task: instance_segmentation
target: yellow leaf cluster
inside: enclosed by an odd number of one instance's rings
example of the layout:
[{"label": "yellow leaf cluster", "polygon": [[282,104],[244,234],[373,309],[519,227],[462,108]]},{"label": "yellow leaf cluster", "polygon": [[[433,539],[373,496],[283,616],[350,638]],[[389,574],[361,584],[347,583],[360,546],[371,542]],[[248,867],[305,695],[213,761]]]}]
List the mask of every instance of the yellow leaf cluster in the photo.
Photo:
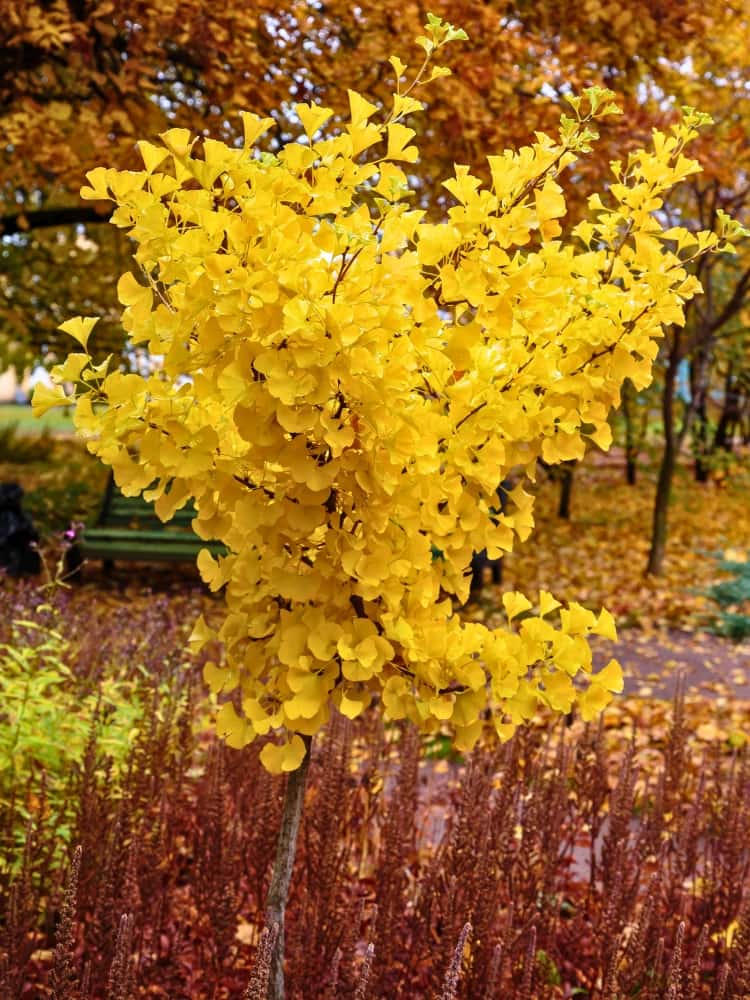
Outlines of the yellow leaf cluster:
[{"label": "yellow leaf cluster", "polygon": [[[235,747],[272,731],[283,741],[264,749],[264,763],[273,770],[293,770],[303,757],[304,740],[326,724],[332,705],[353,719],[376,699],[389,719],[409,719],[427,733],[448,725],[461,748],[470,748],[487,726],[504,740],[542,706],[566,713],[578,702],[586,719],[601,710],[623,683],[615,661],[592,677],[588,634],[615,635],[612,619],[540,594],[536,609],[523,594],[506,594],[507,627],[497,630],[461,620],[454,607],[468,597],[470,558],[475,549],[496,557],[533,529],[532,499],[523,487],[540,457],[554,463],[582,456],[587,438],[608,445],[607,419],[625,377],[645,386],[664,324],[681,323],[683,303],[699,290],[655,213],[669,187],[696,167],[682,152],[694,129],[686,123],[619,166],[607,198],[592,198],[590,218],[566,241],[559,239],[566,203],[556,175],[590,147],[596,118],[612,112],[611,94],[587,91],[590,109],[562,122],[558,139],[538,134],[533,145],[490,158],[490,187],[459,165],[444,185],[454,200],[443,222],[433,222],[410,201],[418,154],[415,132],[397,120],[417,107],[408,87],[397,92],[389,115],[352,92],[350,121],[324,132],[330,111],[306,104],[295,107],[304,135],[271,156],[253,145],[273,121],[244,114],[245,144],[237,148],[172,129],[158,146],[142,143],[143,171],[94,170],[82,196],[116,203],[113,220],[135,243],[139,276],[125,275],[118,285],[126,333],[164,362],[146,378],[77,362],[76,423],[127,494],[147,490],[164,518],[192,498],[200,537],[224,541],[229,555],[215,559],[204,550],[198,564],[209,587],[225,594],[226,614],[216,633],[201,622],[193,641],[219,640],[226,663],[205,668],[212,690],[232,697],[219,709],[218,728]],[[495,487],[511,473],[516,483],[499,514]],[[67,327],[85,351],[90,320]],[[57,404],[60,397],[40,389],[39,409]],[[704,233],[696,253],[713,249],[716,240]]]}]

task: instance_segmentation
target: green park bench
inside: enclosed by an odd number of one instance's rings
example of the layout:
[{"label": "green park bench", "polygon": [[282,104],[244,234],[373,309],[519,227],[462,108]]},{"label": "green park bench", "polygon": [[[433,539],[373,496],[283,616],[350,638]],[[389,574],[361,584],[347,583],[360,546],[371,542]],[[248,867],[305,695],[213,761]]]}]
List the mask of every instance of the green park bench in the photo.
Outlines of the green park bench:
[{"label": "green park bench", "polygon": [[205,547],[214,555],[227,553],[226,547],[221,542],[201,540],[192,529],[191,522],[196,513],[192,502],[178,510],[169,522],[162,522],[156,514],[153,504],[139,496],[127,497],[122,494],[110,473],[101,506],[96,517],[76,539],[67,555],[66,569],[77,575],[84,560],[102,560],[106,569],[112,568],[116,561],[147,562],[194,562],[200,550]]}]

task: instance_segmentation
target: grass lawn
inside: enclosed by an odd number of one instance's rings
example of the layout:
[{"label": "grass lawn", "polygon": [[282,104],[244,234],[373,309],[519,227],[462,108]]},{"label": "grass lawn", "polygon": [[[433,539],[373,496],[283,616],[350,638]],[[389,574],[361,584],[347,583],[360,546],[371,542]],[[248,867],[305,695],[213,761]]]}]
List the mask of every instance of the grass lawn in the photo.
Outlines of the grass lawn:
[{"label": "grass lawn", "polygon": [[34,418],[31,405],[20,405],[12,404],[0,404],[0,427],[14,425],[22,433],[36,433],[46,430],[55,433],[64,433],[73,432],[73,424],[67,409],[54,409],[49,411],[40,418]]}]

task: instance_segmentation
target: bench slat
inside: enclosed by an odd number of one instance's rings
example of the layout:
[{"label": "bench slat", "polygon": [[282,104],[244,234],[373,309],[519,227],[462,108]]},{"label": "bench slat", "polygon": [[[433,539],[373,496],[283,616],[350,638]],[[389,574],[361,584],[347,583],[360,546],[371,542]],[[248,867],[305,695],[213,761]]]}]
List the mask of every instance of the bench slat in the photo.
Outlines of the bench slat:
[{"label": "bench slat", "polygon": [[199,550],[191,546],[174,546],[158,550],[152,542],[146,545],[132,544],[126,548],[119,544],[96,543],[90,546],[81,545],[81,557],[90,558],[121,561],[164,562],[194,562]]},{"label": "bench slat", "polygon": [[205,541],[193,533],[177,529],[134,529],[110,527],[100,527],[87,530],[83,537],[85,542],[90,542],[95,539],[128,542],[132,540],[139,540],[145,542],[152,541],[159,542],[160,540],[184,542],[192,544],[198,548],[215,544],[221,544],[214,541]]}]

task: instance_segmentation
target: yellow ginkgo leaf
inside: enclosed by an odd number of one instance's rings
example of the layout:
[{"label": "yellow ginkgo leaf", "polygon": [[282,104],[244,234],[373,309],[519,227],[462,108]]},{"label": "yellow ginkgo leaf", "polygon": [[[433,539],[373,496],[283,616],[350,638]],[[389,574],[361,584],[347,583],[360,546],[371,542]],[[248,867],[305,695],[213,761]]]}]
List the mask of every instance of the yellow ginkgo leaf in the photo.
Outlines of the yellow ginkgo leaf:
[{"label": "yellow ginkgo leaf", "polygon": [[295,684],[295,694],[284,702],[284,711],[287,718],[293,720],[314,718],[325,703],[329,692],[329,685],[324,676],[314,673],[308,673],[301,684]]},{"label": "yellow ginkgo leaf", "polygon": [[196,621],[188,640],[193,653],[198,653],[205,646],[207,642],[215,638],[215,632],[207,624],[203,615],[201,614]]},{"label": "yellow ginkgo leaf", "polygon": [[154,144],[144,140],[140,140],[137,145],[147,171],[151,173],[170,155],[168,149],[154,145]]},{"label": "yellow ginkgo leaf", "polygon": [[77,317],[66,321],[59,325],[59,329],[73,337],[86,351],[88,339],[94,327],[98,321],[98,318],[86,317]]},{"label": "yellow ginkgo leaf", "polygon": [[35,417],[40,417],[51,409],[68,403],[68,399],[62,385],[56,385],[50,386],[40,382],[35,386],[32,398],[32,412]]},{"label": "yellow ginkgo leaf", "polygon": [[378,106],[370,102],[355,91],[349,90],[347,92],[350,108],[350,114],[352,125],[358,126],[366,122],[371,116],[377,112]]},{"label": "yellow ginkgo leaf", "polygon": [[337,706],[339,711],[345,716],[350,719],[354,719],[359,716],[371,701],[371,696],[370,692],[365,690],[359,691],[352,687],[347,688],[338,688],[340,693],[337,699]]},{"label": "yellow ginkgo leaf", "polygon": [[240,116],[243,125],[244,143],[245,150],[251,148],[256,142],[267,130],[275,125],[274,119],[270,117],[262,117],[247,111],[240,111]]},{"label": "yellow ginkgo leaf", "polygon": [[216,725],[217,733],[225,740],[230,747],[238,749],[248,745],[254,738],[253,728],[247,720],[238,715],[232,703],[226,701],[217,712]]},{"label": "yellow ginkgo leaf", "polygon": [[279,745],[272,743],[265,744],[260,753],[260,758],[263,765],[270,773],[277,774],[296,770],[301,764],[305,756],[306,748],[304,741],[299,735],[295,734],[290,741]]},{"label": "yellow ginkgo leaf", "polygon": [[615,693],[619,693],[623,691],[624,681],[621,667],[617,660],[612,659],[601,670],[592,676],[591,683],[600,686],[606,690]]},{"label": "yellow ginkgo leaf", "polygon": [[547,615],[561,606],[560,602],[555,599],[550,593],[544,590],[540,590],[539,599],[539,612],[542,617]]},{"label": "yellow ginkgo leaf", "polygon": [[506,592],[503,596],[502,601],[509,621],[532,607],[531,601],[522,594],[518,592]]},{"label": "yellow ginkgo leaf", "polygon": [[582,720],[586,722],[593,720],[612,700],[612,694],[601,685],[592,683],[579,697],[578,702]]},{"label": "yellow ginkgo leaf", "polygon": [[415,135],[415,130],[398,123],[391,123],[387,129],[387,158],[392,161],[403,161],[414,163],[418,158],[418,152],[417,147],[408,145]]},{"label": "yellow ginkgo leaf", "polygon": [[298,103],[294,105],[294,110],[301,122],[304,130],[307,136],[311,141],[314,136],[333,114],[331,109],[312,104],[302,103]]},{"label": "yellow ginkgo leaf", "polygon": [[553,673],[545,672],[543,676],[544,684],[544,691],[550,706],[554,710],[561,713],[566,713],[570,711],[576,696],[575,688],[568,673],[557,671]]},{"label": "yellow ginkgo leaf", "polygon": [[216,663],[209,661],[204,665],[203,672],[203,677],[212,694],[218,694],[223,690],[228,691],[232,690],[236,685],[238,677],[238,672],[227,667],[219,667]]},{"label": "yellow ginkgo leaf", "polygon": [[597,620],[595,625],[592,630],[593,633],[607,638],[613,641],[617,641],[617,632],[614,618],[610,612],[606,609],[602,609]]}]

